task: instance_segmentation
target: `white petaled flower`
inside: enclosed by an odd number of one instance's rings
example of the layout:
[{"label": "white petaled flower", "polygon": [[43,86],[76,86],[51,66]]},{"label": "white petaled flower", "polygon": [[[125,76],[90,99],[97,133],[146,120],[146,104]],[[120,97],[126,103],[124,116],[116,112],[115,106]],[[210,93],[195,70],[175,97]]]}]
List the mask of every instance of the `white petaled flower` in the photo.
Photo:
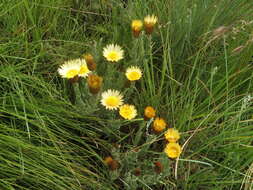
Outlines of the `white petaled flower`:
[{"label": "white petaled flower", "polygon": [[108,90],[104,92],[103,92],[101,96],[102,96],[101,103],[106,109],[113,110],[117,110],[123,103],[123,97],[119,91],[110,89]]},{"label": "white petaled flower", "polygon": [[128,80],[132,81],[139,80],[141,78],[142,74],[142,72],[140,68],[136,66],[132,66],[128,68],[127,69],[125,74],[128,79]]},{"label": "white petaled flower", "polygon": [[120,46],[116,44],[111,44],[107,45],[107,46],[103,48],[103,56],[107,59],[105,60],[113,62],[117,62],[122,59],[123,59],[124,52]]},{"label": "white petaled flower", "polygon": [[57,72],[63,77],[61,78],[65,78],[69,79],[73,78],[77,76],[82,77],[86,77],[90,71],[89,70],[87,66],[86,61],[83,59],[75,59],[67,61],[62,65],[61,65]]},{"label": "white petaled flower", "polygon": [[158,20],[156,16],[154,15],[149,15],[145,17],[144,20],[144,24],[148,25],[152,25],[156,24],[157,20]]},{"label": "white petaled flower", "polygon": [[79,59],[80,61],[80,68],[78,76],[83,77],[87,77],[88,75],[91,71],[89,70],[86,62],[85,59]]}]

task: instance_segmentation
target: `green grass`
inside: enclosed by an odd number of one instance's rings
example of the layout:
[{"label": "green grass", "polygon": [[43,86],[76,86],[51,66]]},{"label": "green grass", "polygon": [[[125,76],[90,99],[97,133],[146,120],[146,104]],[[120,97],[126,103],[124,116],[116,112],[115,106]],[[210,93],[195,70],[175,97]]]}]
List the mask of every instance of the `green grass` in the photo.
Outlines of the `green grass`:
[{"label": "green grass", "polygon": [[[54,190],[69,189],[146,189],[225,190],[252,189],[252,164],[253,160],[252,101],[248,96],[252,96],[252,82],[253,18],[251,1],[171,0],[149,1],[135,0],[131,1],[101,0],[94,1],[82,0],[21,0],[0,0],[0,8],[0,93],[0,148],[0,189],[8,190],[17,189],[50,189]],[[116,113],[105,111],[99,102],[100,98],[88,95],[84,80],[76,87],[58,76],[57,69],[66,60],[78,58],[85,52],[93,53],[98,65],[97,73],[105,78],[103,89],[114,88],[124,91],[125,102],[137,105],[138,115],[136,121],[123,121]],[[142,120],[143,110],[147,105],[153,105],[157,110],[158,114],[166,119],[170,126],[179,130],[181,134],[180,144],[185,148],[178,161],[168,159],[162,151],[165,145],[162,135],[156,135],[146,131],[147,123]],[[141,35],[137,40],[132,37],[130,25],[132,19],[143,19],[148,13],[158,15],[159,23],[152,36]],[[125,58],[117,65],[109,66],[102,56],[102,48],[109,43],[116,43],[122,46],[125,51]],[[121,71],[131,65],[139,65],[143,70],[143,78],[129,88],[124,88],[125,78]],[[115,171],[110,171],[103,163],[103,157],[111,155],[120,162],[121,167]],[[152,164],[159,160],[164,166],[163,172],[159,175],[154,172]],[[80,89],[84,106],[78,104],[76,93]],[[141,168],[141,176],[132,175],[136,167]],[[217,32],[223,26],[227,27],[225,33]],[[234,49],[243,45],[241,52]]]}]

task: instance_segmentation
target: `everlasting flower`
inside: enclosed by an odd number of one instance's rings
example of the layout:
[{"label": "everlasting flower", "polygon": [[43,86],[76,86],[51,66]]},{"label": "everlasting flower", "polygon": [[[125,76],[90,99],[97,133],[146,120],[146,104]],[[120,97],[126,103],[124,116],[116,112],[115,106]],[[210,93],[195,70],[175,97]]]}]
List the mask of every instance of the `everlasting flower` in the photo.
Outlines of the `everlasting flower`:
[{"label": "everlasting flower", "polygon": [[164,151],[167,155],[169,158],[176,158],[180,156],[182,149],[181,151],[181,146],[177,143],[168,143],[165,148]]},{"label": "everlasting flower", "polygon": [[128,79],[128,80],[132,81],[135,81],[140,79],[142,75],[142,72],[140,68],[136,66],[132,66],[128,68],[127,69],[125,74]]},{"label": "everlasting flower", "polygon": [[153,124],[153,130],[156,132],[160,132],[164,130],[165,129],[167,124],[166,123],[164,119],[162,118],[157,117],[154,121]]},{"label": "everlasting flower", "polygon": [[102,85],[102,81],[103,81],[102,77],[100,77],[94,74],[90,74],[88,77],[87,84],[88,82],[89,89],[92,94],[97,94],[99,92]]},{"label": "everlasting flower", "polygon": [[89,70],[87,66],[86,61],[83,59],[76,59],[74,60],[70,60],[65,62],[58,70],[59,73],[63,78],[72,79],[75,77],[86,77],[90,71]]},{"label": "everlasting flower", "polygon": [[122,49],[119,45],[114,44],[110,44],[103,48],[103,56],[108,60],[106,61],[117,62],[122,59],[123,59],[123,55],[124,53]]},{"label": "everlasting flower", "polygon": [[119,114],[125,119],[131,120],[132,119],[136,117],[137,113],[137,112],[134,105],[130,105],[127,104],[120,106],[119,110]]},{"label": "everlasting flower", "polygon": [[151,34],[153,31],[154,27],[157,22],[158,19],[157,18],[155,15],[149,15],[145,17],[144,20],[144,24],[145,30],[147,34]]},{"label": "everlasting flower", "polygon": [[149,106],[147,106],[144,111],[144,115],[145,119],[150,119],[154,117],[155,117],[156,113],[156,111],[153,107]]},{"label": "everlasting flower", "polygon": [[141,174],[141,169],[139,168],[135,168],[133,173],[134,173],[135,176],[140,176]]},{"label": "everlasting flower", "polygon": [[141,20],[133,20],[131,26],[134,37],[138,37],[141,31],[142,30],[143,24]]},{"label": "everlasting flower", "polygon": [[87,54],[83,55],[83,56],[86,61],[88,68],[90,71],[94,71],[96,68],[96,64],[92,55],[90,54]]},{"label": "everlasting flower", "polygon": [[163,170],[163,164],[162,166],[161,162],[157,162],[159,161],[155,162],[154,163],[155,166],[154,169],[157,174],[160,174]]},{"label": "everlasting flower", "polygon": [[112,90],[110,89],[102,93],[102,99],[101,101],[102,105],[106,107],[106,109],[113,110],[115,110],[119,108],[123,103],[123,97],[119,91],[115,90]]},{"label": "everlasting flower", "polygon": [[104,159],[104,163],[108,166],[110,170],[115,170],[119,168],[120,166],[118,161],[113,159],[113,158],[109,156]]},{"label": "everlasting flower", "polygon": [[171,128],[167,130],[165,134],[165,139],[169,141],[170,143],[174,143],[178,141],[180,137],[180,135],[178,131],[179,130],[176,130],[172,128]]}]

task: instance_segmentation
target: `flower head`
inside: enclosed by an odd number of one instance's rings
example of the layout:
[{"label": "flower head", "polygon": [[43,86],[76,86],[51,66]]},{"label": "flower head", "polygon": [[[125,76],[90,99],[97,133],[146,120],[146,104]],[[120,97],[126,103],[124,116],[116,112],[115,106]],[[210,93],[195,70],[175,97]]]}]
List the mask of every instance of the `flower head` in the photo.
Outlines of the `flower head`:
[{"label": "flower head", "polygon": [[120,166],[119,162],[118,161],[113,159],[111,156],[107,156],[104,160],[104,163],[108,166],[110,170],[115,170],[119,168]]},{"label": "flower head", "polygon": [[134,37],[138,37],[141,31],[142,30],[143,24],[141,20],[133,20],[131,26]]},{"label": "flower head", "polygon": [[176,158],[180,156],[181,152],[182,152],[181,147],[178,143],[168,143],[165,148],[164,151],[167,155],[168,157],[172,158]]},{"label": "flower head", "polygon": [[149,106],[147,106],[144,111],[144,115],[145,119],[150,119],[154,117],[155,117],[156,113],[156,111],[153,107]]},{"label": "flower head", "polygon": [[130,105],[127,104],[120,106],[119,110],[119,114],[125,119],[131,120],[132,119],[136,117],[137,113],[137,112],[134,105]]},{"label": "flower head", "polygon": [[153,31],[154,27],[157,22],[158,19],[157,18],[155,15],[147,15],[144,19],[144,24],[145,30],[147,34],[151,34]]},{"label": "flower head", "polygon": [[166,123],[164,119],[162,118],[157,117],[157,119],[156,117],[153,123],[153,129],[155,132],[159,132],[163,131],[166,127],[167,124]]},{"label": "flower head", "polygon": [[124,53],[122,49],[119,45],[115,44],[110,44],[103,48],[103,56],[108,60],[106,61],[117,62],[122,59],[123,59],[123,55]]},{"label": "flower head", "polygon": [[157,161],[158,162],[154,162],[154,167],[155,165],[154,169],[157,174],[161,173],[163,170],[163,166],[161,162]]},{"label": "flower head", "polygon": [[164,135],[165,135],[165,139],[169,141],[170,143],[174,143],[178,141],[180,137],[180,135],[178,131],[178,130],[171,128],[169,129],[168,129]]},{"label": "flower head", "polygon": [[87,84],[88,82],[89,89],[92,94],[96,94],[98,93],[100,89],[102,84],[103,78],[98,76],[99,75],[91,74],[88,77]]},{"label": "flower head", "polygon": [[84,54],[83,57],[85,60],[87,64],[89,70],[94,71],[96,68],[96,64],[92,55],[90,54]]},{"label": "flower head", "polygon": [[78,76],[81,77],[86,77],[90,71],[87,66],[86,61],[83,59],[73,59],[75,60],[70,60],[65,62],[58,70],[59,74],[64,78],[71,79]]},{"label": "flower head", "polygon": [[115,110],[119,108],[123,103],[123,97],[119,91],[115,90],[112,90],[110,89],[102,93],[102,97],[101,104],[107,108],[105,109],[114,110]]},{"label": "flower head", "polygon": [[141,78],[142,74],[142,72],[140,68],[136,66],[132,66],[128,68],[127,69],[125,74],[128,79],[128,80],[132,81],[139,80]]}]

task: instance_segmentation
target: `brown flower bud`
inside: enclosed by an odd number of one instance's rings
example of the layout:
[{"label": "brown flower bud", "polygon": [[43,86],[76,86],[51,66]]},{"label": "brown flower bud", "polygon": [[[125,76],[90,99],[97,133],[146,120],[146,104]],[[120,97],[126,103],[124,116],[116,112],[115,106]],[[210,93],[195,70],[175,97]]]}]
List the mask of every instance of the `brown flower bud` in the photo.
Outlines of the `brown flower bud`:
[{"label": "brown flower bud", "polygon": [[94,74],[90,74],[88,77],[87,81],[89,88],[90,92],[93,94],[97,94],[100,90],[102,85],[102,81],[103,81],[102,77],[100,77]]},{"label": "brown flower bud", "polygon": [[109,169],[113,171],[114,170],[118,169],[120,166],[119,162],[116,160],[115,160],[110,156],[109,156],[104,159],[104,163],[108,166]]},{"label": "brown flower bud", "polygon": [[135,168],[133,173],[134,173],[135,176],[140,176],[141,174],[141,169],[139,168]]},{"label": "brown flower bud", "polygon": [[161,163],[162,162],[157,162],[159,161],[155,162],[154,163],[155,166],[154,167],[155,172],[158,174],[159,174],[163,171],[163,167]]},{"label": "brown flower bud", "polygon": [[90,71],[94,71],[96,68],[96,64],[92,55],[90,54],[86,54],[83,56],[87,64],[88,68]]}]

